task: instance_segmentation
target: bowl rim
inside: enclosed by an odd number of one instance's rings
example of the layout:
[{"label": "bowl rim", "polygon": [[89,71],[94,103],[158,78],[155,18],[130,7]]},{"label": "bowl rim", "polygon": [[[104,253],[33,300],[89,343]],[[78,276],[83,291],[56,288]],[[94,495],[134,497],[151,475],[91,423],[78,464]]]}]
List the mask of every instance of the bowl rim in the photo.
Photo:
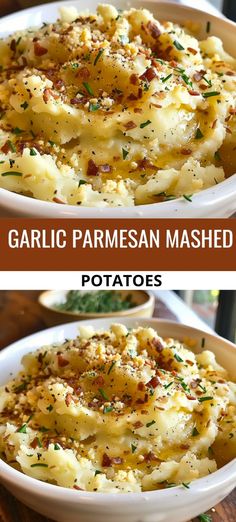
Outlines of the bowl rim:
[{"label": "bowl rim", "polygon": [[[38,199],[15,193],[0,187],[1,207],[13,212],[30,213],[30,215],[45,215],[48,217],[57,217],[95,218],[97,217],[106,219],[109,215],[110,219],[126,217],[137,217],[142,216],[147,218],[152,217],[157,212],[167,212],[167,216],[179,217],[178,212],[184,217],[193,217],[198,214],[200,205],[202,211],[219,203],[219,197],[223,199],[227,206],[227,200],[234,201],[234,195],[231,181],[233,181],[236,188],[236,173],[230,176],[217,185],[208,188],[194,194],[190,209],[182,206],[188,203],[183,197],[179,197],[174,200],[157,203],[153,203],[141,205],[118,207],[98,207],[80,206],[65,204],[59,205],[53,202]],[[208,17],[210,20],[219,22],[228,29],[236,29],[236,23],[219,14],[207,13],[204,10],[169,1],[168,2],[151,0],[137,0],[134,4],[140,2],[145,8],[145,3],[166,7],[171,12],[172,8],[180,12],[182,11],[193,16],[196,12]],[[58,8],[66,5],[70,6],[74,3],[79,4],[78,0],[60,0],[24,9],[0,18],[0,29],[2,23],[9,24],[19,13],[25,15],[36,13],[39,9]],[[225,194],[221,195],[222,189]],[[231,209],[228,215],[233,211]]]},{"label": "bowl rim", "polygon": [[[101,312],[89,312],[91,313],[73,311],[61,310],[47,304],[47,296],[51,293],[64,292],[68,292],[68,290],[47,290],[40,293],[38,297],[38,302],[45,310],[49,310],[60,315],[74,316],[74,318],[79,320],[80,316],[84,318],[80,320],[92,319],[95,318],[99,319],[100,318],[113,318],[117,317],[117,312],[109,312],[105,313]],[[142,292],[145,296],[145,301],[141,304],[133,306],[128,309],[121,310],[118,312],[123,318],[134,312],[136,313],[147,308],[154,304],[155,300],[154,294],[150,291],[139,289],[135,290],[129,289],[110,289],[116,292],[121,292],[122,290],[132,294],[135,292]],[[91,290],[84,291],[90,293]]]},{"label": "bowl rim", "polygon": [[[236,484],[236,458],[211,474],[201,478],[193,480],[189,489],[184,488],[180,485],[174,487],[161,490],[157,490],[133,493],[99,493],[95,492],[81,491],[47,483],[31,477],[15,469],[0,458],[0,476],[5,474],[5,483],[12,486],[16,485],[18,489],[24,490],[26,488],[38,496],[45,494],[49,497],[55,500],[59,497],[67,501],[74,503],[79,503],[85,506],[89,504],[95,506],[105,506],[111,501],[116,505],[121,502],[126,505],[133,502],[140,504],[148,500],[153,500],[157,498],[160,500],[166,500],[172,497],[174,492],[175,497],[179,497],[183,505],[186,501],[186,494],[196,494],[219,486],[223,487],[224,483],[229,483]],[[236,351],[236,345],[214,333],[212,333],[171,320],[155,318],[148,319],[142,318],[131,318],[125,318],[128,323],[137,322],[142,325],[146,322],[151,323],[158,328],[161,323],[172,328],[182,328],[188,332],[192,331],[194,334],[217,340],[230,349]],[[27,336],[11,344],[0,351],[0,362],[3,357],[10,356],[17,352],[18,345],[25,341],[34,340],[41,333],[51,333],[56,330],[57,333],[64,327],[73,328],[79,326],[84,323],[88,324],[91,320],[85,320],[80,322],[66,323],[64,325],[54,326]],[[95,319],[93,321],[95,327],[104,321],[113,322],[113,318]],[[116,316],[116,322],[124,320],[123,317]],[[35,347],[32,351],[37,350]]]}]

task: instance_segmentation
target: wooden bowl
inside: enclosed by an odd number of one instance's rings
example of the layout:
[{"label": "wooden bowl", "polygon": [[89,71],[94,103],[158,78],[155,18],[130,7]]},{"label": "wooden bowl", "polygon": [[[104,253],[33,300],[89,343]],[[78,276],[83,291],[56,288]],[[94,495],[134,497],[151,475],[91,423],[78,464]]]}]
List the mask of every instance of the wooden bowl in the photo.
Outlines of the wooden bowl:
[{"label": "wooden bowl", "polygon": [[[128,294],[132,296],[132,300],[135,304],[132,308],[118,312],[102,313],[84,313],[61,310],[55,306],[63,302],[68,291],[51,290],[42,292],[39,296],[38,301],[41,307],[45,323],[49,326],[52,326],[78,320],[107,317],[140,317],[149,318],[153,315],[155,304],[155,298],[153,294],[142,290],[114,290],[114,292],[119,292],[125,300]],[[80,291],[84,293],[88,291],[82,290]]]}]

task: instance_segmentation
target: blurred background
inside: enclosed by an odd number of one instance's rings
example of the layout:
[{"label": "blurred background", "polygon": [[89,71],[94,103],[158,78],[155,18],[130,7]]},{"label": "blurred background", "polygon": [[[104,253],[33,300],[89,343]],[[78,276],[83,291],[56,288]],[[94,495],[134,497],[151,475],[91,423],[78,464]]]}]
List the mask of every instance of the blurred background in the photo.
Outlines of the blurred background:
[{"label": "blurred background", "polygon": [[[197,7],[200,9],[212,11],[212,8],[215,8],[223,12],[225,16],[232,19],[236,21],[236,0],[198,0],[196,3],[196,0],[175,0],[179,3],[185,4],[193,7]],[[0,0],[0,14],[1,16],[9,13],[14,12],[20,9],[38,5],[43,3],[47,3],[47,0],[42,1],[38,0]]]}]

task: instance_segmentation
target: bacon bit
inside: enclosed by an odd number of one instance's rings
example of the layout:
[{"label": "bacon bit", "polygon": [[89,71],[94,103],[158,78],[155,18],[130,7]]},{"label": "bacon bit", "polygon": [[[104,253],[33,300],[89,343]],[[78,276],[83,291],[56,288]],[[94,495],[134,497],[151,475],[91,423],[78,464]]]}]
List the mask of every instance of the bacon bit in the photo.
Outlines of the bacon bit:
[{"label": "bacon bit", "polygon": [[44,102],[47,103],[49,101],[50,97],[52,94],[52,90],[48,88],[46,88],[44,89],[43,98]]},{"label": "bacon bit", "polygon": [[192,151],[191,149],[187,149],[183,148],[182,150],[181,148],[181,154],[184,155],[191,155]]},{"label": "bacon bit", "polygon": [[157,39],[161,34],[161,32],[158,26],[152,22],[150,20],[147,25],[147,28],[153,39]]},{"label": "bacon bit", "polygon": [[83,67],[81,68],[80,68],[76,75],[76,77],[80,77],[81,79],[86,80],[90,78],[90,72],[88,68],[87,67]]},{"label": "bacon bit", "polygon": [[101,375],[100,375],[94,380],[94,384],[98,386],[103,385],[105,381],[104,380],[103,376]]},{"label": "bacon bit", "polygon": [[11,51],[15,52],[16,50],[16,41],[17,40],[13,39],[10,44],[10,47]]},{"label": "bacon bit", "polygon": [[138,90],[138,98],[141,99],[143,94],[143,92],[141,86]]},{"label": "bacon bit", "polygon": [[72,401],[72,395],[69,393],[67,393],[65,399],[66,406],[68,407]]},{"label": "bacon bit", "polygon": [[75,97],[76,98],[72,98],[70,101],[70,102],[72,105],[76,105],[83,104],[87,102],[87,98],[85,97],[81,97],[79,98]]},{"label": "bacon bit", "polygon": [[139,82],[139,78],[137,74],[131,74],[130,79],[130,83],[133,85],[137,85]]},{"label": "bacon bit", "polygon": [[138,98],[135,94],[132,93],[126,98],[131,101],[136,101]]},{"label": "bacon bit", "polygon": [[193,380],[193,381],[190,382],[190,386],[193,390],[194,389],[198,387],[198,382]]},{"label": "bacon bit", "polygon": [[88,162],[87,173],[88,176],[97,176],[99,173],[99,168],[94,162],[91,158]]},{"label": "bacon bit", "polygon": [[144,383],[143,382],[139,382],[137,386],[138,390],[141,391],[145,391],[146,387]]},{"label": "bacon bit", "polygon": [[157,409],[161,411],[165,411],[165,408],[160,407],[156,407]]},{"label": "bacon bit", "polygon": [[162,105],[158,104],[156,104],[152,102],[151,105],[157,108],[162,108]]},{"label": "bacon bit", "polygon": [[194,364],[194,362],[190,360],[186,360],[186,362],[188,365],[193,366]]},{"label": "bacon bit", "polygon": [[54,87],[58,90],[61,90],[65,88],[65,85],[63,80],[61,79],[56,79],[53,83]]},{"label": "bacon bit", "polygon": [[119,457],[114,457],[110,460],[112,460],[112,464],[119,465],[119,464],[123,464],[123,458]]},{"label": "bacon bit", "polygon": [[161,351],[162,353],[163,348],[164,348],[162,344],[159,339],[155,338],[153,339],[152,340],[152,345],[155,347],[156,351],[160,353]]},{"label": "bacon bit", "polygon": [[145,414],[144,415],[148,414],[148,411],[147,410],[143,410],[142,408],[141,413],[141,414]]},{"label": "bacon bit", "polygon": [[187,444],[182,444],[181,443],[180,448],[184,450],[187,450],[191,447]]},{"label": "bacon bit", "polygon": [[142,113],[142,109],[140,108],[134,108],[134,113]]},{"label": "bacon bit", "polygon": [[142,80],[150,82],[157,76],[156,73],[156,71],[151,67],[147,69],[139,78]]},{"label": "bacon bit", "polygon": [[30,448],[31,446],[34,450],[38,445],[38,439],[36,436],[30,444]]},{"label": "bacon bit", "polygon": [[143,399],[140,398],[136,400],[136,404],[144,404],[148,402],[148,394],[146,393]]},{"label": "bacon bit", "polygon": [[208,89],[210,87],[207,85],[203,84],[199,84],[199,88],[200,86],[201,90],[205,90],[204,91]]},{"label": "bacon bit", "polygon": [[226,131],[228,134],[232,134],[232,132],[230,128],[228,127],[226,127]]},{"label": "bacon bit", "polygon": [[193,48],[189,47],[187,49],[191,54],[196,55],[197,54],[197,50]]},{"label": "bacon bit", "polygon": [[136,421],[133,425],[135,429],[137,429],[143,427],[143,423],[140,421]]},{"label": "bacon bit", "polygon": [[186,397],[190,400],[195,400],[195,397],[194,397],[190,395],[187,395],[186,393]]},{"label": "bacon bit", "polygon": [[[218,383],[220,383],[224,384],[226,381],[224,379],[220,379],[219,378]],[[223,412],[222,413],[223,415]]]},{"label": "bacon bit", "polygon": [[63,355],[61,354],[60,353],[57,357],[58,361],[58,366],[60,367],[64,367],[68,365],[69,363],[69,361],[65,359]]},{"label": "bacon bit", "polygon": [[193,78],[196,82],[200,81],[202,78],[204,73],[199,71],[195,73],[194,72]]},{"label": "bacon bit", "polygon": [[[163,65],[162,67],[161,63],[156,61],[155,58],[151,58],[151,62],[154,67],[158,70],[161,71],[163,70]],[[177,67],[177,62],[176,65]]]},{"label": "bacon bit", "polygon": [[42,56],[46,54],[47,52],[48,54],[48,49],[47,49],[40,45],[41,44],[37,41],[35,42],[34,43],[34,52],[35,56]]},{"label": "bacon bit", "polygon": [[1,147],[1,151],[5,154],[6,154],[11,150],[8,142],[7,142]]},{"label": "bacon bit", "polygon": [[188,91],[190,95],[195,96],[199,96],[197,95],[201,94],[196,91],[191,89],[191,90]]},{"label": "bacon bit", "polygon": [[76,485],[75,486],[74,484],[73,489],[80,491],[84,491],[85,490]]},{"label": "bacon bit", "polygon": [[178,66],[178,62],[174,61],[176,60],[171,60],[170,62],[170,66],[175,68],[176,67]]},{"label": "bacon bit", "polygon": [[151,161],[146,158],[141,159],[143,160],[138,160],[138,168],[137,166],[136,170],[140,170],[145,171],[146,169],[150,169],[155,170],[158,168],[150,162]]},{"label": "bacon bit", "polygon": [[212,125],[212,129],[214,129],[215,128],[217,123],[217,119],[213,121]]},{"label": "bacon bit", "polygon": [[152,388],[155,388],[162,383],[160,381],[158,378],[159,377],[153,376],[155,377],[152,377],[150,381],[145,385]]},{"label": "bacon bit", "polygon": [[151,451],[149,452],[148,453],[144,455],[144,460],[147,462],[153,461],[157,461],[159,460],[157,456]]},{"label": "bacon bit", "polygon": [[125,124],[124,125],[124,126],[127,130],[136,128],[137,126],[133,121],[129,121]]},{"label": "bacon bit", "polygon": [[104,452],[102,459],[102,467],[110,467],[112,464],[112,459],[105,453]]},{"label": "bacon bit", "polygon": [[231,71],[227,71],[225,74],[229,76],[234,76],[235,74],[235,72]]}]

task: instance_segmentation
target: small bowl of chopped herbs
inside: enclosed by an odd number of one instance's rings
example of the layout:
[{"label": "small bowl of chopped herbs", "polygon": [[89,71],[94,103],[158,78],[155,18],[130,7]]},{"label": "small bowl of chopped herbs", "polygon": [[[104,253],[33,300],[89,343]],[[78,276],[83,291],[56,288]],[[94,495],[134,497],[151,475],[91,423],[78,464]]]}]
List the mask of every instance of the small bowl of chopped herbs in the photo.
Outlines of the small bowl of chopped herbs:
[{"label": "small bowl of chopped herbs", "polygon": [[123,316],[126,317],[143,317],[150,318],[153,314],[155,303],[155,299],[153,294],[149,292],[140,290],[98,290],[86,291],[82,290],[56,291],[45,291],[39,295],[39,302],[41,306],[46,324],[50,326],[67,322],[92,318]]}]

